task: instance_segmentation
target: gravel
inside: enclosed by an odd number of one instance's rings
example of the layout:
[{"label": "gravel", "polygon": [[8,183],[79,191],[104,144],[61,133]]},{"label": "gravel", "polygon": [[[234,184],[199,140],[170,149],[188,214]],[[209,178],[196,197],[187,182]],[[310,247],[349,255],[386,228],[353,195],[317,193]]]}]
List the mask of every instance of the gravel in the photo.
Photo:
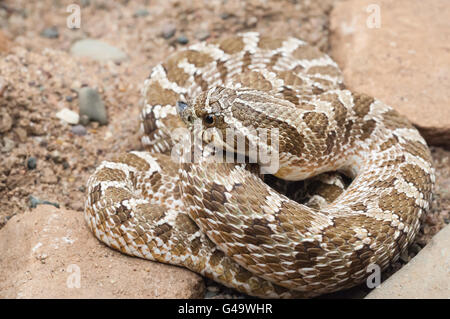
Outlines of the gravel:
[{"label": "gravel", "polygon": [[71,130],[72,133],[78,136],[83,136],[87,134],[87,132],[86,128],[82,125],[76,125],[72,127]]},{"label": "gravel", "polygon": [[80,116],[86,115],[90,121],[95,121],[105,126],[108,122],[106,110],[103,102],[100,96],[96,90],[92,88],[88,87],[82,87],[79,92],[79,112]]},{"label": "gravel", "polygon": [[75,112],[69,109],[65,108],[63,109],[57,113],[56,112],[56,117],[60,119],[69,124],[70,124],[74,125],[79,123],[79,115]]},{"label": "gravel", "polygon": [[184,35],[179,35],[181,36],[177,37],[176,41],[180,44],[183,44],[184,45],[188,43],[189,41],[189,39]]},{"label": "gravel", "polygon": [[29,170],[33,170],[36,169],[37,165],[37,159],[34,157],[29,157],[27,161],[27,167]]},{"label": "gravel", "polygon": [[58,27],[53,26],[53,27],[46,28],[41,32],[41,36],[47,38],[54,39],[59,37],[59,32],[57,28]]},{"label": "gravel", "polygon": [[176,31],[176,27],[174,25],[170,24],[165,24],[162,29],[161,34],[164,39],[168,39],[174,36],[174,35]]},{"label": "gravel", "polygon": [[126,53],[119,49],[107,43],[94,39],[84,39],[76,42],[71,47],[70,51],[73,56],[82,57],[88,57],[98,61],[106,61],[111,60],[115,62],[120,62],[125,60],[128,58]]}]

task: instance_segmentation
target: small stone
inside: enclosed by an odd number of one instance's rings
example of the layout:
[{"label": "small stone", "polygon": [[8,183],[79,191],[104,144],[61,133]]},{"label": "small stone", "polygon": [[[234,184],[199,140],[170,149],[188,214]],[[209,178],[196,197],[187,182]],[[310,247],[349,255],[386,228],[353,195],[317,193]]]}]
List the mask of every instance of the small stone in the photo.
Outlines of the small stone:
[{"label": "small stone", "polygon": [[61,153],[59,151],[55,150],[53,151],[49,154],[51,159],[56,163],[62,163],[63,161],[63,159],[61,157]]},{"label": "small stone", "polygon": [[21,143],[25,143],[27,139],[27,131],[24,129],[20,127],[18,127],[14,129],[14,131],[18,138]]},{"label": "small stone", "polygon": [[176,40],[179,43],[184,45],[188,43],[189,42],[188,38],[184,35],[179,36]]},{"label": "small stone", "polygon": [[0,133],[4,133],[10,130],[12,127],[13,122],[11,117],[5,109],[2,109],[0,112]]},{"label": "small stone", "polygon": [[88,116],[84,114],[80,116],[80,124],[84,126],[87,126],[88,125],[90,121]]},{"label": "small stone", "polygon": [[43,37],[50,38],[58,38],[59,36],[59,32],[56,26],[52,26],[54,27],[45,28],[41,33],[42,38]]},{"label": "small stone", "polygon": [[71,96],[66,96],[66,101],[68,102],[72,102],[73,101],[73,97]]},{"label": "small stone", "polygon": [[168,24],[163,26],[161,34],[164,39],[168,39],[175,35],[175,31],[176,33],[176,28],[175,26],[171,24]]},{"label": "small stone", "polygon": [[76,125],[72,127],[71,130],[72,133],[78,136],[83,136],[87,134],[87,132],[86,128],[82,125]]},{"label": "small stone", "polygon": [[99,122],[102,126],[108,123],[106,110],[103,102],[100,96],[97,91],[89,87],[82,87],[79,92],[79,112],[80,116],[86,115],[90,121],[94,121]]},{"label": "small stone", "polygon": [[6,137],[3,137],[3,146],[1,151],[5,153],[7,153],[11,151],[15,146],[15,142],[12,140]]},{"label": "small stone", "polygon": [[30,157],[29,159],[28,157],[27,164],[27,168],[30,170],[34,170],[37,166],[37,161],[35,157]]},{"label": "small stone", "polygon": [[144,17],[149,15],[149,11],[146,9],[139,9],[135,11],[133,15],[135,17]]},{"label": "small stone", "polygon": [[250,17],[246,20],[246,26],[250,28],[253,27],[255,27],[258,21],[258,19],[254,16]]},{"label": "small stone", "polygon": [[69,109],[65,108],[56,113],[56,117],[60,119],[69,124],[70,124],[74,125],[79,123],[79,119],[80,119],[79,115],[75,112]]},{"label": "small stone", "polygon": [[47,184],[56,184],[58,181],[57,177],[51,168],[44,168],[41,173],[41,182]]},{"label": "small stone", "polygon": [[45,131],[42,125],[38,124],[33,124],[28,127],[28,129],[29,131],[32,136],[41,136],[45,134]]},{"label": "small stone", "polygon": [[111,60],[115,62],[119,62],[127,59],[127,55],[121,50],[104,42],[98,40],[92,39],[84,39],[76,42],[71,46],[70,52],[73,56],[82,57],[88,57],[98,61],[104,61]]},{"label": "small stone", "polygon": [[40,203],[41,205],[41,200],[31,195],[30,194],[28,202],[28,206],[31,208],[36,208]]},{"label": "small stone", "polygon": [[220,14],[220,18],[224,20],[225,20],[231,17],[231,14],[227,13],[228,12],[224,12]]},{"label": "small stone", "polygon": [[35,208],[39,205],[45,204],[47,205],[51,205],[57,208],[60,208],[60,206],[58,203],[47,201],[49,200],[42,200],[38,198],[31,195],[30,194],[28,201],[28,206],[31,208]]},{"label": "small stone", "polygon": [[210,33],[209,32],[205,30],[202,30],[195,33],[195,38],[200,41],[203,41],[210,37]]}]

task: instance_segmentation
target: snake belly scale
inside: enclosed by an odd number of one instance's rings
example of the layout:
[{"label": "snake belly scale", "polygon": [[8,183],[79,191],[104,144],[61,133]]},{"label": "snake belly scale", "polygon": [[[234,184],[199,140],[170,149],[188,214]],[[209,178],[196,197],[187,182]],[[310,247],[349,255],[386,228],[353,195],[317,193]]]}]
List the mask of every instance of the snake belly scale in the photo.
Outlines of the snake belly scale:
[{"label": "snake belly scale", "polygon": [[[85,215],[88,225],[98,239],[113,248],[130,255],[184,267],[246,294],[262,297],[288,298],[311,297],[351,287],[363,282],[368,275],[367,267],[373,263],[384,269],[398,258],[413,240],[430,205],[435,177],[429,150],[423,138],[409,122],[390,107],[375,98],[346,89],[338,66],[329,56],[296,38],[272,38],[251,32],[213,41],[198,43],[172,54],[161,64],[154,67],[143,88],[143,106],[141,114],[142,143],[145,150],[115,155],[112,160],[103,162],[89,179]],[[170,132],[178,128],[191,128],[193,120],[200,120],[219,131],[231,128],[243,136],[247,144],[260,142],[246,127],[251,124],[259,128],[277,128],[279,132],[279,169],[274,175],[279,178],[292,181],[305,179],[331,171],[341,171],[353,179],[352,183],[333,200],[315,208],[292,200],[267,185],[262,178],[245,164],[202,161],[195,163],[178,163],[171,160],[170,153],[175,143]],[[186,108],[178,115],[177,104],[180,100]],[[215,142],[226,148],[233,147],[216,138]]]}]

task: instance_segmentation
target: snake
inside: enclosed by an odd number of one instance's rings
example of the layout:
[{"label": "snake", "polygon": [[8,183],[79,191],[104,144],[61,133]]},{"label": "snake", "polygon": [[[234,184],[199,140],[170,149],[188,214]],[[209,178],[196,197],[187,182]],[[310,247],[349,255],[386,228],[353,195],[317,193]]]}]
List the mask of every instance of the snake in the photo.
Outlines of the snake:
[{"label": "snake", "polygon": [[[402,115],[376,98],[347,89],[337,63],[314,46],[294,37],[269,37],[254,31],[196,43],[170,54],[165,61],[153,67],[142,88],[140,127],[142,149],[126,153],[111,154],[111,158],[102,162],[88,179],[85,206],[85,219],[89,228],[100,241],[122,253],[150,260],[183,267],[247,295],[265,298],[311,298],[362,284],[370,274],[371,265],[376,265],[382,271],[397,260],[413,241],[430,206],[433,194],[435,175],[429,148],[417,129]],[[268,183],[270,178],[295,185],[303,180],[321,184],[312,191],[314,197],[333,194],[331,199],[317,200],[315,205],[299,202]],[[274,165],[268,165],[253,149],[262,149],[274,155]],[[333,173],[350,180],[347,186],[333,180]],[[226,134],[231,131],[236,135],[228,139]],[[232,155],[227,161],[223,152]]]}]

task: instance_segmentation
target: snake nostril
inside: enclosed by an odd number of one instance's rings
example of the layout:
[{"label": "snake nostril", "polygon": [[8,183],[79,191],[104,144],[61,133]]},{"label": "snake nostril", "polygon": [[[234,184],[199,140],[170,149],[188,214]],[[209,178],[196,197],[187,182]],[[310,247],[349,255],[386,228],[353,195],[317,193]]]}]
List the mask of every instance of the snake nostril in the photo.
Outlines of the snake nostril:
[{"label": "snake nostril", "polygon": [[176,105],[177,111],[177,112],[181,114],[183,111],[187,109],[188,105],[188,104],[182,101],[177,101]]}]

